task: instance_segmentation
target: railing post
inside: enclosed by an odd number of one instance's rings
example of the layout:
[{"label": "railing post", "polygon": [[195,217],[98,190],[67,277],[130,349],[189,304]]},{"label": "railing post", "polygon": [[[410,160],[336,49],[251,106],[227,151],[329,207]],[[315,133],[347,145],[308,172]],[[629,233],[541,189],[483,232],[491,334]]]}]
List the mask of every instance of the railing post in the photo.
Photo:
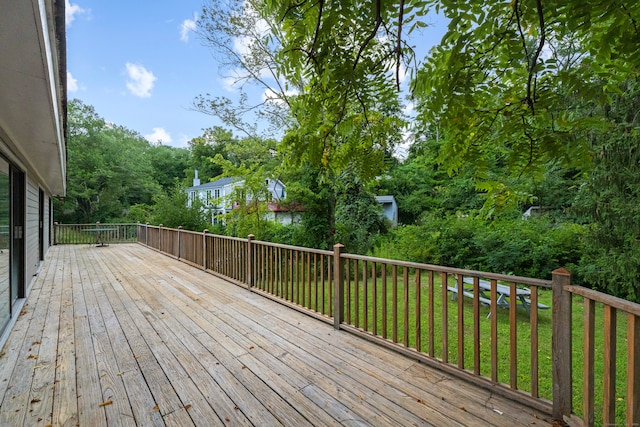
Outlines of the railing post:
[{"label": "railing post", "polygon": [[158,250],[162,252],[164,252],[163,249],[162,234],[163,224],[159,224],[159,235]]},{"label": "railing post", "polygon": [[563,422],[564,416],[570,416],[572,409],[572,311],[572,300],[571,293],[564,288],[571,285],[571,273],[563,267],[552,272],[552,370],[553,396],[553,417],[558,421]]},{"label": "railing post", "polygon": [[207,234],[209,231],[208,229],[204,229],[203,231],[202,246],[202,251],[203,263],[202,261],[203,270],[207,270],[207,258],[208,260],[207,253]]},{"label": "railing post", "polygon": [[253,259],[253,240],[255,239],[255,235],[249,233],[247,242],[246,267],[246,276],[247,284],[249,289],[253,287],[253,270],[254,266]]},{"label": "railing post", "polygon": [[340,329],[340,325],[344,319],[344,264],[341,255],[344,249],[344,245],[340,244],[336,244],[334,247],[334,300],[333,308],[334,326],[335,331]]},{"label": "railing post", "polygon": [[182,226],[178,226],[177,236],[178,244],[178,251],[177,255],[178,261],[181,257],[181,252],[182,246],[181,237],[181,233],[183,228]]},{"label": "railing post", "polygon": [[54,237],[53,240],[53,244],[56,245],[58,244],[58,222],[54,222],[54,228],[53,233]]},{"label": "railing post", "polygon": [[146,226],[145,231],[145,245],[148,246],[148,230],[149,224],[148,222],[144,225]]}]

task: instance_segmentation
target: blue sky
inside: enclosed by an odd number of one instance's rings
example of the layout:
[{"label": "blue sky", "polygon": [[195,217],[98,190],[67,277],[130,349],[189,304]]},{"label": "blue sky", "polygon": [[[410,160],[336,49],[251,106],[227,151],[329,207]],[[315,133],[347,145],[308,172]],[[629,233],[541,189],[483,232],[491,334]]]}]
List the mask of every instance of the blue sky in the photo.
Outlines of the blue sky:
[{"label": "blue sky", "polygon": [[[233,96],[233,89],[228,87],[223,76],[218,71],[218,65],[209,48],[203,46],[193,30],[204,0],[66,0],[68,93],[69,99],[77,98],[94,107],[97,113],[106,120],[138,132],[151,142],[185,148],[190,139],[201,135],[203,129],[222,124],[217,118],[191,110],[193,99],[200,94]],[[444,25],[435,17],[427,20],[436,26],[424,30],[424,38],[417,41],[418,47],[425,50],[440,39]]]},{"label": "blue sky", "polygon": [[166,145],[185,147],[189,139],[203,134],[201,129],[221,124],[216,118],[190,110],[191,103],[198,94],[225,90],[214,59],[209,49],[203,46],[191,30],[202,7],[202,0],[158,0],[152,1],[132,0],[67,0],[67,45],[68,95],[70,99],[77,98],[94,107],[97,113],[106,120],[136,131],[152,142],[160,140]]}]

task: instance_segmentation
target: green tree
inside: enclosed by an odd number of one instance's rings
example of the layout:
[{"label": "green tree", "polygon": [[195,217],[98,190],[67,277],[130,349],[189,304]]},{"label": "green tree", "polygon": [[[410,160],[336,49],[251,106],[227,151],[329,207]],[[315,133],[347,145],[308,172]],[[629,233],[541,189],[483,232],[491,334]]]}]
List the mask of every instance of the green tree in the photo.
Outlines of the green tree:
[{"label": "green tree", "polygon": [[640,268],[640,224],[638,220],[640,216],[640,114],[640,81],[626,81],[620,88],[620,94],[613,97],[613,101],[603,112],[609,120],[608,132],[593,138],[592,143],[597,154],[594,163],[594,167],[589,173],[585,183],[579,188],[579,192],[573,207],[575,213],[590,225],[584,241],[586,249],[579,270],[583,280],[597,289],[635,301],[640,303]]},{"label": "green tree", "polygon": [[84,104],[78,100],[72,100],[68,106],[68,189],[64,202],[56,204],[56,219],[65,222],[89,222],[119,220],[125,217],[130,206],[136,204],[149,204],[154,196],[160,189],[153,177],[153,169],[146,154],[150,144],[137,133],[121,126],[106,123],[95,111],[93,107]]},{"label": "green tree", "polygon": [[[191,155],[190,164],[192,170],[198,170],[200,180],[204,183],[222,174],[223,170],[221,166],[212,161],[218,155],[225,156],[227,145],[235,140],[231,132],[219,126],[215,126],[204,130],[203,135],[192,139],[189,143],[189,147]],[[187,177],[192,179],[193,175]]]},{"label": "green tree", "polygon": [[[402,131],[405,125],[397,90],[398,67],[393,68],[394,48],[393,41],[382,34],[385,29],[379,20],[369,26],[368,18],[386,12],[378,8],[373,11],[356,10],[357,2],[281,2],[265,1],[265,17],[275,15],[280,25],[274,31],[282,46],[278,53],[280,73],[289,81],[302,82],[298,94],[289,99],[290,113],[294,124],[287,129],[281,148],[290,166],[296,168],[309,163],[317,170],[318,187],[324,187],[331,196],[326,199],[326,218],[321,221],[332,233],[336,228],[336,206],[343,176],[349,174],[365,184],[386,169],[386,161],[396,145],[402,140]],[[324,237],[321,241],[332,241],[333,234]]]},{"label": "green tree", "polygon": [[382,232],[386,231],[386,223],[382,211],[382,207],[357,179],[344,175],[342,181],[343,189],[339,193],[336,208],[336,235],[335,240],[345,245],[347,251],[352,253],[363,254],[369,253],[373,247],[376,236]]},{"label": "green tree", "polygon": [[183,182],[186,177],[186,171],[189,167],[191,156],[192,155],[188,149],[161,145],[151,145],[146,151],[146,155],[149,159],[152,169],[152,175],[155,181],[167,192],[178,182]]},{"label": "green tree", "polygon": [[[433,2],[450,21],[448,30],[440,44],[433,49],[417,76],[414,90],[420,102],[420,120],[440,126],[446,136],[442,159],[450,170],[458,170],[465,164],[473,163],[475,178],[490,196],[507,197],[520,201],[531,196],[524,191],[510,191],[509,176],[541,180],[548,165],[558,164],[583,170],[591,167],[592,151],[590,136],[603,130],[606,120],[604,116],[591,114],[598,108],[609,103],[619,84],[638,69],[640,61],[636,42],[639,36],[636,23],[640,17],[640,8],[636,2],[567,1],[543,0],[527,2],[517,0],[509,2]],[[506,167],[503,177],[490,176],[492,158],[500,158]]]},{"label": "green tree", "polygon": [[220,167],[223,172],[223,176],[232,177],[242,181],[241,185],[236,186],[228,202],[234,203],[234,209],[224,215],[227,233],[232,235],[245,237],[249,234],[253,234],[259,239],[270,240],[274,233],[276,226],[273,221],[267,217],[269,204],[271,200],[271,192],[267,184],[268,179],[276,179],[281,161],[277,156],[276,141],[269,139],[265,140],[255,137],[247,137],[228,143],[224,158],[220,153],[212,159],[213,163]]},{"label": "green tree", "polygon": [[161,193],[157,194],[154,198],[154,205],[152,210],[150,223],[155,224],[163,224],[164,227],[177,228],[180,226],[188,230],[201,231],[209,227],[210,221],[208,211],[204,209],[203,202],[197,197],[189,203],[188,194],[181,185],[176,185],[169,194]]},{"label": "green tree", "polygon": [[467,213],[479,210],[484,202],[484,196],[477,191],[470,172],[463,170],[453,174],[448,173],[445,166],[441,165],[438,160],[441,145],[441,141],[431,138],[413,144],[406,159],[391,168],[388,174],[375,181],[372,185],[376,194],[381,195],[385,194],[394,195],[398,204],[398,215],[399,223],[407,225],[416,223],[425,212],[438,215],[443,215],[459,211]]}]

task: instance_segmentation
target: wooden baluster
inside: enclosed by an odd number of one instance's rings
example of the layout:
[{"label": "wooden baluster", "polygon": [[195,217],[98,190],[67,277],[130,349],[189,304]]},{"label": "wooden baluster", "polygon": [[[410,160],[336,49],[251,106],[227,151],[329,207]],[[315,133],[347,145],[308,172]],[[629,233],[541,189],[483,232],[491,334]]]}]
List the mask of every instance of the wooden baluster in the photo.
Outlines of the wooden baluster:
[{"label": "wooden baluster", "polygon": [[640,426],[640,333],[640,316],[629,313],[627,316],[627,385],[626,420],[627,425],[636,426]]},{"label": "wooden baluster", "polygon": [[416,267],[415,286],[415,323],[416,327],[415,334],[415,347],[418,352],[422,351],[421,350],[421,313],[422,309],[421,292],[421,270]]},{"label": "wooden baluster", "polygon": [[344,319],[344,266],[342,258],[342,254],[345,246],[337,243],[334,247],[334,288],[335,286],[334,295],[333,309],[334,325],[334,329],[338,330],[340,329],[340,325]]},{"label": "wooden baluster", "polygon": [[409,272],[408,267],[404,267],[403,270],[403,324],[404,340],[403,340],[405,347],[409,348]]},{"label": "wooden baluster", "polygon": [[457,365],[459,369],[464,369],[464,343],[465,339],[464,320],[464,276],[461,274],[457,274],[457,288],[458,292],[457,303],[457,307],[458,311],[457,316],[458,323],[457,327],[458,331],[458,356]]},{"label": "wooden baluster", "polygon": [[519,300],[517,296],[517,288],[515,282],[511,282],[510,285],[509,297],[510,343],[510,387],[515,390],[517,389],[517,359],[518,355],[517,346],[517,303]]},{"label": "wooden baluster", "polygon": [[378,310],[377,285],[376,262],[371,262],[371,270],[372,292],[372,332],[374,335],[378,335],[378,319],[377,314]]},{"label": "wooden baluster", "polygon": [[387,280],[386,263],[382,263],[381,267],[382,289],[382,336],[385,340],[388,335],[387,330],[388,332],[387,309],[388,302],[387,295]]},{"label": "wooden baluster", "polygon": [[530,287],[531,292],[530,317],[530,344],[531,364],[530,368],[531,382],[531,393],[532,397],[537,398],[539,397],[539,381],[538,374],[539,376],[538,368],[539,364],[538,353],[539,348],[538,331],[538,288],[535,286]]},{"label": "wooden baluster", "polygon": [[617,324],[617,312],[615,308],[605,304],[604,309],[604,358],[603,362],[604,370],[604,377],[603,381],[604,387],[603,410],[603,425],[610,425],[615,423],[616,381],[616,366]]},{"label": "wooden baluster", "polygon": [[428,353],[430,357],[435,357],[435,310],[434,306],[435,290],[434,272],[430,270],[428,273],[428,342]]},{"label": "wooden baluster", "polygon": [[362,261],[362,270],[363,292],[363,329],[368,332],[368,310],[369,306],[368,301],[369,300],[368,293],[368,282],[367,265],[367,261]]},{"label": "wooden baluster", "polygon": [[442,332],[442,361],[448,364],[448,288],[448,276],[446,272],[441,272],[441,288],[442,310]]},{"label": "wooden baluster", "polygon": [[497,281],[493,278],[490,282],[490,316],[491,320],[490,324],[491,332],[491,380],[498,383],[498,339],[497,306]]},{"label": "wooden baluster", "polygon": [[584,414],[583,420],[585,426],[590,427],[594,426],[595,421],[594,416],[595,405],[594,396],[594,367],[595,345],[594,341],[595,337],[595,301],[585,297],[584,302],[584,326],[583,369],[583,392],[584,406],[583,410]]},{"label": "wooden baluster", "polygon": [[480,351],[480,296],[479,277],[475,276],[477,277],[473,277],[473,325],[474,347],[474,375],[480,375],[481,356]]}]

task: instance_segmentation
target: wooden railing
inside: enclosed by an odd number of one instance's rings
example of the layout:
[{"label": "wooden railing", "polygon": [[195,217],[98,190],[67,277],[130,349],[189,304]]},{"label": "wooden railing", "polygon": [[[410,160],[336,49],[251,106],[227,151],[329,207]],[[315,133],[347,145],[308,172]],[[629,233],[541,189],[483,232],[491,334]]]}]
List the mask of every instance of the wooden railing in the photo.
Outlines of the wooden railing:
[{"label": "wooden railing", "polygon": [[640,305],[571,284],[571,274],[565,269],[554,270],[551,281],[369,257],[345,253],[343,245],[336,245],[332,252],[257,241],[252,236],[242,239],[139,224],[135,233],[124,225],[66,225],[56,224],[56,243],[92,243],[86,228],[125,228],[113,237],[113,241],[129,241],[133,235],[143,244],[334,325],[336,329],[348,331],[546,412],[559,421],[587,425],[640,424]]},{"label": "wooden railing", "polygon": [[[236,283],[348,331],[546,412],[559,421],[586,425],[623,423],[640,426],[640,305],[571,284],[571,274],[563,269],[554,270],[552,281],[346,254],[342,245],[336,245],[332,252],[257,241],[251,236],[241,239],[160,227],[139,225],[138,237],[141,243]],[[596,340],[597,319],[603,319],[604,334]],[[581,297],[583,301],[572,301],[572,294]],[[581,343],[580,348],[573,348],[573,342]],[[596,307],[605,314],[598,317]]]},{"label": "wooden railing", "polygon": [[100,222],[89,224],[62,224],[55,221],[53,231],[53,244],[101,244],[134,242],[138,241],[138,224],[113,223],[107,224],[101,224]]}]

